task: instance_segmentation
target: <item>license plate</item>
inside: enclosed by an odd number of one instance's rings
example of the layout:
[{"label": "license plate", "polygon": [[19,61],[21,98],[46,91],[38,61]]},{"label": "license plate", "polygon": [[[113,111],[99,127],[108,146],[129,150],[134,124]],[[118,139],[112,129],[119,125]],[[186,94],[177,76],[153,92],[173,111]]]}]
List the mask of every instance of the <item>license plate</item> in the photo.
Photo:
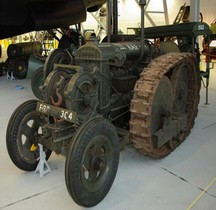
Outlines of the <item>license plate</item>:
[{"label": "license plate", "polygon": [[41,102],[37,102],[37,105],[36,110],[41,113],[52,116],[62,119],[69,122],[75,123],[76,119],[76,112],[70,111],[70,110],[58,107],[48,104]]}]

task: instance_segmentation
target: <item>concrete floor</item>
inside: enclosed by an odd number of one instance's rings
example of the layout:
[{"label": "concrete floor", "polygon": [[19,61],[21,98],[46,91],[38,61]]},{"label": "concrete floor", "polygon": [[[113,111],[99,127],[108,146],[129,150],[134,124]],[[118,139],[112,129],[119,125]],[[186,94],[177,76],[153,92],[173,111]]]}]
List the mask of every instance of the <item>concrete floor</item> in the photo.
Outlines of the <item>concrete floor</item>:
[{"label": "concrete floor", "polygon": [[[195,125],[186,141],[167,157],[160,160],[154,160],[140,155],[131,147],[126,147],[121,153],[119,167],[117,175],[113,185],[109,193],[101,203],[90,209],[99,210],[106,210],[110,209],[115,210],[129,210],[133,209],[140,210],[212,210],[216,210],[216,104],[216,70],[212,70],[209,92],[209,105],[204,105],[205,101],[205,89],[201,88],[201,98],[198,115]],[[0,115],[0,173],[0,209],[7,210],[47,210],[51,209],[56,210],[75,210],[84,209],[76,204],[70,197],[67,191],[64,178],[64,173],[65,157],[53,154],[48,161],[53,173],[48,174],[42,178],[33,172],[24,172],[18,169],[11,161],[8,155],[6,147],[5,138],[6,129],[9,118],[16,107],[23,102],[34,97],[31,90],[30,79],[10,81],[3,75],[0,79],[0,96],[1,94],[0,106],[1,110]],[[25,88],[21,90],[16,90],[16,85],[21,85]]]}]

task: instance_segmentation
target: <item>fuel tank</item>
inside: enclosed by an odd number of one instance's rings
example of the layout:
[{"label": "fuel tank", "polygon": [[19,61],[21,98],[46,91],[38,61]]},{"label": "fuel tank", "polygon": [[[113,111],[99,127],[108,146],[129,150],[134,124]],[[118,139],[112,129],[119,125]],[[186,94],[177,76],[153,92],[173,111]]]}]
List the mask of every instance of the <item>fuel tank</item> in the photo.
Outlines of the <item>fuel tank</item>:
[{"label": "fuel tank", "polygon": [[10,0],[0,0],[0,39],[9,37],[36,30],[44,30],[56,28],[64,27],[75,24],[80,23],[86,20],[86,11],[90,11],[90,12],[98,10],[107,0],[16,0],[18,1]]}]

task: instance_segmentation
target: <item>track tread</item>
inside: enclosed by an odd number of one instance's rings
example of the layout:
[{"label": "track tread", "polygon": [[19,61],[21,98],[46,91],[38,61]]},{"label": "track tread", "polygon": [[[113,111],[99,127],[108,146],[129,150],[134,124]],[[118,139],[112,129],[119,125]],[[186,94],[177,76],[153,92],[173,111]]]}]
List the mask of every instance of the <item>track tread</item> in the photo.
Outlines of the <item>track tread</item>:
[{"label": "track tread", "polygon": [[[164,157],[172,151],[189,135],[190,131],[194,124],[194,121],[198,111],[197,107],[199,102],[199,78],[198,67],[194,55],[189,53],[168,53],[157,58],[152,61],[142,72],[139,79],[135,85],[133,98],[131,102],[131,106],[130,111],[131,111],[130,130],[131,141],[133,142],[135,148],[142,154],[144,154],[156,159]],[[152,106],[154,98],[156,91],[161,79],[164,75],[168,73],[172,73],[173,68],[184,63],[184,62],[188,62],[192,66],[193,72],[190,72],[189,87],[189,94],[187,106],[188,112],[187,124],[184,130],[181,130],[179,134],[168,143],[159,148],[156,148],[153,146],[151,130],[151,120]]]}]

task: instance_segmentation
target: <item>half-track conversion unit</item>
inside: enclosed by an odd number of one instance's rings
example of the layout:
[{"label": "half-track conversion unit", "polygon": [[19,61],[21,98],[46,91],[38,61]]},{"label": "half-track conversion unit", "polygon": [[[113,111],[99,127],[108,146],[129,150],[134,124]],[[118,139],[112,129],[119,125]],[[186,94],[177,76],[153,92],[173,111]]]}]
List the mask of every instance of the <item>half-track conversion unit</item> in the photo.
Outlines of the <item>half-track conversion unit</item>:
[{"label": "half-track conversion unit", "polygon": [[[86,44],[80,47],[76,52],[74,64],[55,64],[53,70],[47,74],[45,68],[44,82],[41,88],[43,95],[43,100],[29,100],[20,105],[13,113],[8,124],[6,136],[7,148],[11,159],[18,168],[27,171],[36,170],[39,155],[38,144],[43,145],[47,160],[52,152],[66,155],[65,174],[66,185],[69,193],[76,203],[82,206],[89,207],[98,204],[108,193],[115,178],[118,167],[120,150],[127,143],[131,142],[139,153],[155,158],[162,158],[166,156],[185,140],[193,126],[198,110],[200,85],[199,64],[199,46],[197,42],[197,36],[211,33],[207,24],[197,22],[175,25],[144,28],[144,8],[147,1],[140,1],[141,13],[141,27],[138,36],[117,35],[111,36],[111,42],[104,42],[98,43],[97,39],[86,40]],[[178,44],[171,41],[174,36]]]}]

